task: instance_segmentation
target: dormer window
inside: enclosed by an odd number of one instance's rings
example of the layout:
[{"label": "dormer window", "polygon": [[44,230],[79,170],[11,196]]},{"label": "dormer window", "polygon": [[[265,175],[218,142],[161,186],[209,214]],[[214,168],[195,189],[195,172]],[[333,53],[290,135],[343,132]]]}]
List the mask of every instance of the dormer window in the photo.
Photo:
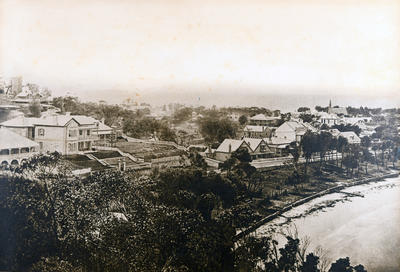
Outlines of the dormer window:
[{"label": "dormer window", "polygon": [[44,136],[45,134],[45,130],[43,128],[39,128],[38,131],[38,136]]}]

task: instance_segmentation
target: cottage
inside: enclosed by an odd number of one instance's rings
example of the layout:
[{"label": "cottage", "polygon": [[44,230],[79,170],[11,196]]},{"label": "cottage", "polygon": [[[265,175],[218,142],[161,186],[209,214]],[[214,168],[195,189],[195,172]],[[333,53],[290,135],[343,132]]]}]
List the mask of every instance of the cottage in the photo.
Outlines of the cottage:
[{"label": "cottage", "polygon": [[250,154],[253,160],[261,158],[266,158],[271,157],[274,152],[271,151],[267,144],[263,139],[249,138],[243,138],[243,142],[244,141],[250,146],[251,150]]},{"label": "cottage", "polygon": [[272,129],[268,127],[264,126],[258,126],[250,125],[246,125],[243,131],[243,134],[245,138],[261,138],[270,137],[272,132]]},{"label": "cottage", "polygon": [[226,139],[220,144],[220,145],[217,149],[214,154],[216,159],[220,161],[225,161],[230,157],[232,153],[241,148],[246,148],[250,154],[252,151],[251,147],[244,140]]},{"label": "cottage", "polygon": [[316,129],[309,124],[308,123],[304,123],[299,121],[292,120],[284,123],[275,130],[272,138],[277,138],[282,140],[285,142],[300,142],[302,138],[307,131],[316,131]]}]

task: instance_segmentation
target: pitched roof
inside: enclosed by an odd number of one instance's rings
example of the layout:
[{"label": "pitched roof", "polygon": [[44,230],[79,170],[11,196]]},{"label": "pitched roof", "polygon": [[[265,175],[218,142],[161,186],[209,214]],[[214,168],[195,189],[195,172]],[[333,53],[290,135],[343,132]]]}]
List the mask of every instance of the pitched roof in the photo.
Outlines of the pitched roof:
[{"label": "pitched roof", "polygon": [[297,133],[305,133],[306,131],[307,130],[316,131],[316,127],[315,129],[311,124],[292,120],[288,121],[281,125],[287,125]]},{"label": "pitched roof", "polygon": [[240,147],[241,147],[243,143],[248,146],[248,144],[242,140],[229,139],[225,139],[219,146],[216,151],[217,152],[222,152],[229,153],[229,146],[231,146],[231,152],[237,151],[236,150]]},{"label": "pitched roof", "polygon": [[348,132],[340,132],[339,136],[341,136],[347,139],[349,143],[360,142],[361,140],[357,135],[355,132],[351,131],[346,131]]},{"label": "pitched roof", "polygon": [[263,114],[258,114],[252,117],[250,117],[250,120],[267,120],[265,121],[272,120],[276,120],[280,119],[280,117],[266,116]]},{"label": "pitched roof", "polygon": [[108,130],[112,130],[112,128],[108,126],[101,122],[98,122],[99,125],[98,128],[99,131]]},{"label": "pitched roof", "polygon": [[5,121],[1,123],[2,126],[19,127],[33,127],[33,126],[36,121],[36,119],[40,119],[38,118],[28,117],[20,116],[19,116],[12,119]]},{"label": "pitched roof", "polygon": [[250,146],[251,150],[255,151],[259,145],[263,142],[264,142],[264,140],[259,138],[243,138],[244,141]]},{"label": "pitched roof", "polygon": [[283,123],[287,125],[294,130],[298,129],[299,128],[304,128],[304,126],[300,125],[302,124],[296,121],[286,121],[288,122]]},{"label": "pitched roof", "polygon": [[2,123],[0,124],[4,126],[15,127],[32,127],[35,125],[63,126],[73,119],[81,125],[93,124],[99,121],[93,118],[81,115],[51,115],[47,116],[44,116],[40,118],[28,117],[20,116]]},{"label": "pitched roof", "polygon": [[14,132],[6,128],[2,127],[0,129],[0,149],[18,148],[29,147],[35,147],[39,146],[39,144],[33,141]]},{"label": "pitched roof", "polygon": [[255,132],[264,132],[267,127],[262,126],[246,125],[244,129],[244,131]]},{"label": "pitched roof", "polygon": [[272,138],[264,138],[263,140],[269,145],[279,145],[290,144],[291,142],[290,140],[282,138],[274,137],[270,137]]},{"label": "pitched roof", "polygon": [[340,132],[340,136],[348,138],[346,137],[354,137],[355,139],[359,138],[355,132],[351,131],[346,131],[348,132]]}]

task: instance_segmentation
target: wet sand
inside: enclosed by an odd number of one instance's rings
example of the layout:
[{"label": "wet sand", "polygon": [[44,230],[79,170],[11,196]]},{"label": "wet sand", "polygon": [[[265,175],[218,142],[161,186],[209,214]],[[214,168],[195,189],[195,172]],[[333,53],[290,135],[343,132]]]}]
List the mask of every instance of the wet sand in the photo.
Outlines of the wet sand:
[{"label": "wet sand", "polygon": [[[353,265],[361,263],[370,271],[400,271],[400,178],[391,178],[384,181],[370,183],[347,188],[338,193],[334,193],[314,199],[283,214],[277,218],[257,229],[256,235],[267,235],[290,231],[294,232],[296,228],[299,238],[312,237],[309,248],[312,252],[318,245],[325,249],[330,260],[335,260],[341,257],[349,256]],[[365,196],[363,197],[357,196],[345,193],[353,193]],[[278,235],[277,240],[283,240],[282,236]]]}]

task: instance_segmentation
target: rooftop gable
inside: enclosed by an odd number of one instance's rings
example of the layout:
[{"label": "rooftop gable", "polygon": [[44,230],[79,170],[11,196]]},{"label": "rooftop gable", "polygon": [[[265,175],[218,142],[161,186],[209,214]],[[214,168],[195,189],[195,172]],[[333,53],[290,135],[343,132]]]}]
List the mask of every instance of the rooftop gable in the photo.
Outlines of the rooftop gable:
[{"label": "rooftop gable", "polygon": [[95,124],[98,122],[95,118],[79,115],[51,115],[47,116],[44,116],[40,118],[26,117],[22,116],[0,123],[4,126],[15,127],[32,127],[36,125],[41,126],[39,125],[48,126],[65,126],[72,120],[76,121],[80,125],[88,125]]},{"label": "rooftop gable", "polygon": [[262,139],[256,138],[243,138],[243,139],[250,147],[252,151],[255,151],[261,143],[265,143],[266,142]]},{"label": "rooftop gable", "polygon": [[263,114],[258,114],[252,117],[250,117],[250,120],[260,120],[269,121],[276,120],[280,119],[280,117],[266,116]]},{"label": "rooftop gable", "polygon": [[[242,140],[229,139],[225,139],[219,146],[216,151],[216,152],[220,152],[229,153],[229,149],[233,152],[237,150],[244,145],[251,149],[251,148],[247,143]],[[229,147],[230,145],[230,149]]]}]

